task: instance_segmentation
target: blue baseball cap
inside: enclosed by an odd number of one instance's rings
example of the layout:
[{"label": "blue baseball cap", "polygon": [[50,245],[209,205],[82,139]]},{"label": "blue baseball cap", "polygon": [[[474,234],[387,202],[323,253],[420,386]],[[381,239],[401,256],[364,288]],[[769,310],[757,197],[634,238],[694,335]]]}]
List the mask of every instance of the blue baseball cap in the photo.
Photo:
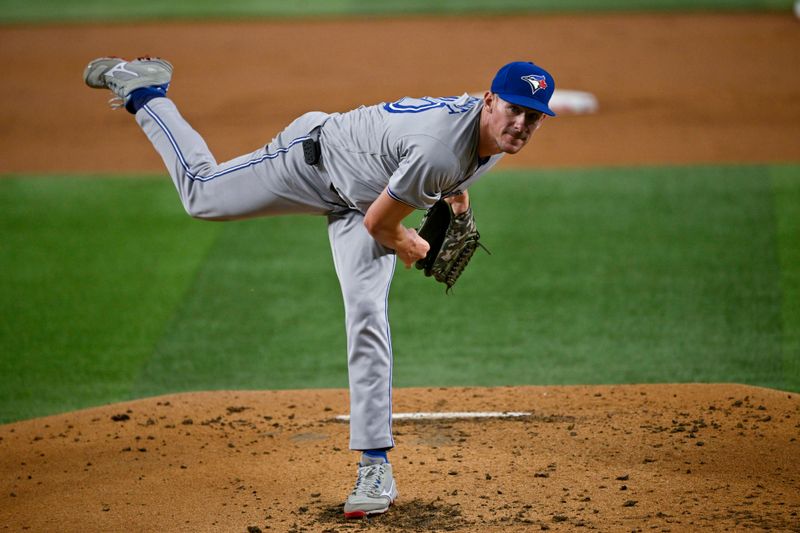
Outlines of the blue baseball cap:
[{"label": "blue baseball cap", "polygon": [[551,116],[556,116],[549,106],[549,101],[555,89],[554,79],[547,71],[531,62],[520,62],[508,63],[498,71],[491,85],[491,92],[496,94],[504,100],[508,102],[544,113]]}]

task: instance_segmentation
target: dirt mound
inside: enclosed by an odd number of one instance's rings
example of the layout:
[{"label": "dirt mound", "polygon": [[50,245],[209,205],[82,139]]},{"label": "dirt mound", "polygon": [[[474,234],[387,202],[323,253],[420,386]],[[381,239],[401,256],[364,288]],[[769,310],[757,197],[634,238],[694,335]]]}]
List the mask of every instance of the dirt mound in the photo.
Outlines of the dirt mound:
[{"label": "dirt mound", "polygon": [[354,481],[356,454],[348,450],[348,426],[334,417],[347,412],[347,392],[342,390],[194,393],[154,398],[0,426],[0,465],[4,474],[0,496],[0,524],[12,531],[192,531],[492,531],[601,529],[606,531],[656,527],[665,530],[775,529],[800,532],[800,396],[746,385],[684,385],[539,387],[395,390],[395,412],[524,411],[530,415],[511,419],[471,419],[395,422],[397,448],[392,454],[401,497],[389,514],[364,521],[345,521],[340,508]]}]

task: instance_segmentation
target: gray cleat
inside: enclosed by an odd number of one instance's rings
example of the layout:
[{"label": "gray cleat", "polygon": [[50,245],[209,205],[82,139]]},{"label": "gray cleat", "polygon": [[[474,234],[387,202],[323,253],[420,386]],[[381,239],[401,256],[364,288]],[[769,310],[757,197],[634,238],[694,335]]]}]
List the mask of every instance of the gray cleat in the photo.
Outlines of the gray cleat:
[{"label": "gray cleat", "polygon": [[111,57],[103,57],[91,61],[87,66],[83,75],[85,83],[91,88],[107,88],[124,101],[134,90],[146,87],[167,85],[171,80],[173,67],[168,61],[158,58],[143,57],[130,61],[121,58]]},{"label": "gray cleat", "polygon": [[358,476],[354,490],[348,497],[344,507],[344,514],[346,518],[362,518],[368,515],[385,513],[398,496],[396,484],[392,474],[392,467],[390,463],[384,463],[358,467]]}]

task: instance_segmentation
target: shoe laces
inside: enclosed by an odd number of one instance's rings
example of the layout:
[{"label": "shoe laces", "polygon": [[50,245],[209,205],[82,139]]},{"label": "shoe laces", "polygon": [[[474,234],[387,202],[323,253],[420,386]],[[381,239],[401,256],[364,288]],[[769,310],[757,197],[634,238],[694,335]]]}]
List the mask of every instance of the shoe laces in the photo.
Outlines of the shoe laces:
[{"label": "shoe laces", "polygon": [[[113,110],[126,107],[128,99],[117,95],[115,92],[115,96],[109,99],[108,102],[109,107]],[[151,89],[159,90],[162,96],[166,96],[170,85],[169,81],[167,83],[160,85],[154,86],[150,86]],[[107,84],[112,91],[116,90],[116,86],[112,87],[110,82]]]},{"label": "shoe laces", "polygon": [[106,77],[106,87],[115,95],[108,100],[108,104],[111,109],[116,110],[125,106],[125,98],[124,98],[118,94],[119,88],[119,84],[116,80],[111,77]]},{"label": "shoe laces", "polygon": [[382,481],[386,463],[372,465],[359,467],[357,480],[354,488],[352,494],[356,496],[363,495],[374,495],[379,492]]},{"label": "shoe laces", "polygon": [[114,96],[108,100],[108,105],[112,110],[116,110],[125,107],[125,101],[122,97]]}]

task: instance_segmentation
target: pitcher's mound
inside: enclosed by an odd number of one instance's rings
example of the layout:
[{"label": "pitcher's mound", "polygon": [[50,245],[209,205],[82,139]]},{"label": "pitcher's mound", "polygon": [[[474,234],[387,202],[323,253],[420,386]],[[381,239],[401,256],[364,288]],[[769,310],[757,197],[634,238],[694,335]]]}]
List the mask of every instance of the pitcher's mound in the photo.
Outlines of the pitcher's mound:
[{"label": "pitcher's mound", "polygon": [[390,456],[401,493],[398,502],[387,514],[364,521],[345,521],[340,508],[355,479],[356,454],[348,450],[348,425],[334,418],[347,412],[347,392],[342,390],[192,393],[148,399],[0,426],[0,464],[3,474],[0,501],[0,531],[233,531],[493,531],[598,529],[603,531],[640,529],[681,530],[763,529],[800,531],[800,403],[796,394],[741,385],[686,385],[415,389],[395,390],[395,410],[405,412],[526,412],[530,415],[505,418],[412,419],[394,422],[397,446]]}]

